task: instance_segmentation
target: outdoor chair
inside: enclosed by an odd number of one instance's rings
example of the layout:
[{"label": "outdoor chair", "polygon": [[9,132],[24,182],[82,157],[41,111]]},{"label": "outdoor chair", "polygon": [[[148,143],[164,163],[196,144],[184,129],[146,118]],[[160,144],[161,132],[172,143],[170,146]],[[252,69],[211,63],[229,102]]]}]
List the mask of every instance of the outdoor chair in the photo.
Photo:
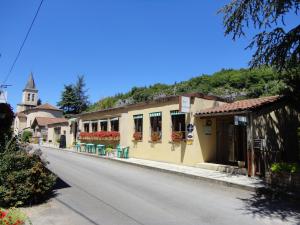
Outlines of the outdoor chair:
[{"label": "outdoor chair", "polygon": [[98,155],[105,155],[106,153],[105,149],[105,145],[99,144],[97,146]]},{"label": "outdoor chair", "polygon": [[122,149],[119,143],[117,146],[117,156],[118,158],[122,158],[123,152],[122,153]]},{"label": "outdoor chair", "polygon": [[123,149],[123,158],[128,159],[129,155],[129,146],[124,148]]}]

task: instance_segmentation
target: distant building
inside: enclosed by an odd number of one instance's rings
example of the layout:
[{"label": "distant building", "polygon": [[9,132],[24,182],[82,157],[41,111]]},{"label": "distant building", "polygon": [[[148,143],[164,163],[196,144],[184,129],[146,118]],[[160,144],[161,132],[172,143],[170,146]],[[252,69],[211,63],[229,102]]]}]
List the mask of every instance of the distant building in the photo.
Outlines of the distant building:
[{"label": "distant building", "polygon": [[[22,98],[22,102],[17,105],[17,111],[14,123],[14,133],[19,134],[25,130],[29,130],[33,131],[34,135],[38,136],[42,135],[38,129],[33,129],[32,125],[36,118],[44,118],[43,121],[50,121],[52,122],[51,118],[63,118],[63,111],[47,103],[46,104],[38,105],[38,91],[32,73],[29,76],[27,83],[23,91]],[[43,130],[45,135],[48,133]]]}]

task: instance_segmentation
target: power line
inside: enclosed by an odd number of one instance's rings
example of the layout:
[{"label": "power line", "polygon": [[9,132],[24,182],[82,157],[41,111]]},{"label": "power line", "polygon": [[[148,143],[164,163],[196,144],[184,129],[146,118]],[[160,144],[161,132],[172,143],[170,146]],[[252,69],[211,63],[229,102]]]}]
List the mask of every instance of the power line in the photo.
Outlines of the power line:
[{"label": "power line", "polygon": [[11,74],[20,55],[22,50],[29,35],[35,21],[42,5],[44,0],[41,0],[41,1],[36,12],[34,17],[27,32],[25,37],[19,49],[18,53],[13,62],[12,66],[11,66],[9,71],[5,78],[6,79],[4,79],[2,84],[5,84]]}]

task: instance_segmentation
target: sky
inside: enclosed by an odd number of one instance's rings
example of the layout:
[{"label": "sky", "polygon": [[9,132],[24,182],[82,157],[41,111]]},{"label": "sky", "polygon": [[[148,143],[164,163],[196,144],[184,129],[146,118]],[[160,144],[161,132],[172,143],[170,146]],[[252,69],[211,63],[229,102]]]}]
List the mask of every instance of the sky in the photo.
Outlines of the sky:
[{"label": "sky", "polygon": [[[216,12],[229,1],[223,0],[125,0],[45,0],[19,59],[7,82],[12,85],[8,89],[8,101],[15,108],[17,104],[21,102],[22,91],[31,72],[33,73],[40,97],[43,103],[47,102],[54,105],[59,101],[61,93],[65,84],[75,83],[78,75],[85,75],[86,83],[91,102],[95,102],[101,98],[130,90],[134,86],[144,86],[160,82],[170,84],[188,79],[201,74],[211,74],[223,68],[246,68],[251,57],[251,51],[245,49],[254,31],[249,30],[249,35],[234,42],[230,36],[225,37],[222,22],[222,16]],[[22,42],[39,4],[41,0],[1,0],[0,5],[0,82],[6,76]]]}]

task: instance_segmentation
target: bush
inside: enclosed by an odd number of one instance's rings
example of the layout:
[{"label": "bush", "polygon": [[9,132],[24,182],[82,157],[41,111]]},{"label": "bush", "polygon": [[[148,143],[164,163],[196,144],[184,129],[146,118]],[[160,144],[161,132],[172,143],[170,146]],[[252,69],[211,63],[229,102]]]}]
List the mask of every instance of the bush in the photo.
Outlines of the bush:
[{"label": "bush", "polygon": [[33,137],[31,136],[33,136],[31,131],[24,131],[22,135],[22,142],[24,142],[29,143],[31,138]]},{"label": "bush", "polygon": [[0,206],[18,206],[30,204],[38,203],[45,199],[51,192],[54,185],[56,181],[56,178],[45,166],[46,163],[42,161],[39,155],[35,154],[30,154],[23,150],[17,151],[9,151],[4,153],[0,155]]},{"label": "bush", "polygon": [[21,210],[14,208],[8,209],[10,210],[5,210],[0,208],[0,225],[25,225],[25,222],[28,221],[30,225],[31,224],[32,224],[29,219],[26,215],[26,214],[21,211]]},{"label": "bush", "polygon": [[300,168],[299,164],[295,163],[286,163],[282,162],[280,163],[273,163],[271,166],[271,171],[275,173],[285,172],[292,173],[296,173],[300,172]]}]

